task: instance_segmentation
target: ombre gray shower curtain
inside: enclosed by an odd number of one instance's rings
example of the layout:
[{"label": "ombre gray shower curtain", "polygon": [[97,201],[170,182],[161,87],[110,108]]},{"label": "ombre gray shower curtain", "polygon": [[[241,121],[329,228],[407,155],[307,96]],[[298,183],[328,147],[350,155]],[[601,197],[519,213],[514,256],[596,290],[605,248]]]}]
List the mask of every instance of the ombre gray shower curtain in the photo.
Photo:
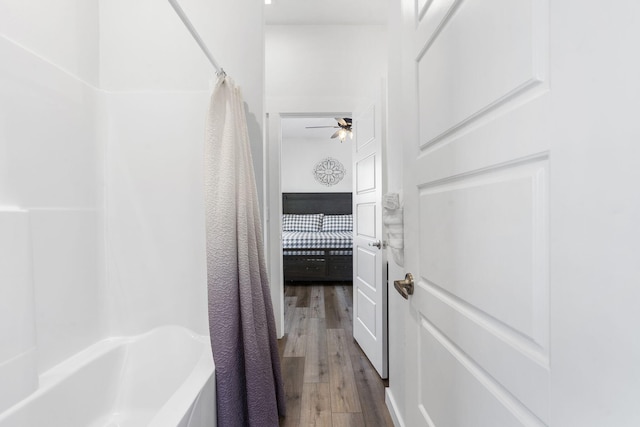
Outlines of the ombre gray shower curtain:
[{"label": "ombre gray shower curtain", "polygon": [[278,352],[275,324],[264,255],[261,221],[243,101],[239,90],[228,76],[222,75],[218,80],[212,96],[207,121],[205,146],[206,238],[209,311],[209,324],[212,348],[216,369],[218,427],[258,426],[263,427],[278,426],[278,415],[284,415],[284,396]]}]

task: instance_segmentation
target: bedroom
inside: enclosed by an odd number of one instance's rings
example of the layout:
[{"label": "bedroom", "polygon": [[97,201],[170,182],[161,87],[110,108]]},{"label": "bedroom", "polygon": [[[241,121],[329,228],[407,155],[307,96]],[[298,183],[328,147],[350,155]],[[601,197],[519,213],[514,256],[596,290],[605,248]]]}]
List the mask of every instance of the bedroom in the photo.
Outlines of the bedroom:
[{"label": "bedroom", "polygon": [[342,129],[336,130],[337,122],[332,117],[287,117],[282,119],[282,159],[281,182],[283,209],[283,262],[284,282],[290,284],[302,281],[352,281],[352,276],[352,180],[352,140],[346,134],[344,140],[330,137]]}]

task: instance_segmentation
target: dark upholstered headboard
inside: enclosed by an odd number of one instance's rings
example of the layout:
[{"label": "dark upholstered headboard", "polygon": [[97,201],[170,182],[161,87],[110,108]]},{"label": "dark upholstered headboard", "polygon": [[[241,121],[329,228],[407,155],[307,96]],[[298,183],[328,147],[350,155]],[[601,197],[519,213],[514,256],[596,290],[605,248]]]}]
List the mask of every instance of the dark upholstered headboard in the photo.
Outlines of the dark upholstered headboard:
[{"label": "dark upholstered headboard", "polygon": [[283,193],[283,214],[290,214],[321,213],[330,215],[343,214],[352,214],[352,193]]}]

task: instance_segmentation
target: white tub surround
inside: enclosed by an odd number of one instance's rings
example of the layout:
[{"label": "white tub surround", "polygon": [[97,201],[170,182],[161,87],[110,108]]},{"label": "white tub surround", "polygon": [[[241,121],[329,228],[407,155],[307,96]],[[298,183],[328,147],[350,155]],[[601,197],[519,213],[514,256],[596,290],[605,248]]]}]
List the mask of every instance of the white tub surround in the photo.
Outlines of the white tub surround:
[{"label": "white tub surround", "polygon": [[215,425],[215,413],[211,409],[211,402],[215,400],[215,386],[214,367],[208,337],[198,335],[180,326],[164,326],[135,337],[113,338],[98,342],[40,375],[40,385],[35,392],[0,415],[0,427],[62,426],[67,427],[138,427],[142,426],[159,427],[209,427]]},{"label": "white tub surround", "polygon": [[15,208],[0,208],[0,289],[0,368],[0,403],[0,412],[14,404],[35,390],[38,385],[35,326],[35,313],[31,267],[29,219],[26,211]]},{"label": "white tub surround", "polygon": [[[215,424],[215,393],[210,345],[207,337],[206,361],[191,363],[170,352],[194,346],[188,339],[168,340],[163,325],[173,325],[204,336],[208,332],[202,158],[207,101],[214,72],[166,0],[155,2],[80,0],[1,0],[0,9],[0,212],[0,227],[0,426],[76,426],[109,425],[210,426]],[[243,86],[252,121],[252,146],[256,151],[255,164],[262,168],[263,72],[263,3],[195,0],[181,4],[210,49]],[[151,331],[164,337],[148,349],[138,338]],[[245,48],[238,50],[231,39],[243,39]]]}]

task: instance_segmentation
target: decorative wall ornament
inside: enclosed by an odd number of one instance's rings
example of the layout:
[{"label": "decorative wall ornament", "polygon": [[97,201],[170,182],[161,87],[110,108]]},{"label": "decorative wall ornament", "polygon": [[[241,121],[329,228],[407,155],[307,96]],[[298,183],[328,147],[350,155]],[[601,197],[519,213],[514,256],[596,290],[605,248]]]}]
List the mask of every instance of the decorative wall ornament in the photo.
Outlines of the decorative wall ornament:
[{"label": "decorative wall ornament", "polygon": [[322,160],[315,165],[313,172],[316,180],[322,184],[328,186],[332,186],[340,182],[344,177],[347,171],[339,160],[329,157]]}]

